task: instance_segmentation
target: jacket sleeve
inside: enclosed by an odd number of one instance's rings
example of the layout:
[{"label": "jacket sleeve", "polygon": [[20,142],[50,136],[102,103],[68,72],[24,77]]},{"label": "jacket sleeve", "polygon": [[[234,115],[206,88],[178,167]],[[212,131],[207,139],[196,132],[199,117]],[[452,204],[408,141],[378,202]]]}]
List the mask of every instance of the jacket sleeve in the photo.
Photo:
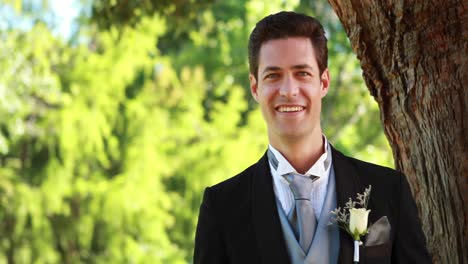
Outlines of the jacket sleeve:
[{"label": "jacket sleeve", "polygon": [[215,209],[212,189],[208,188],[205,189],[202,203],[200,209],[198,221],[195,238],[194,260],[194,264],[229,263],[226,254],[224,240],[223,242],[221,231],[219,224],[219,219],[217,219],[217,213]]},{"label": "jacket sleeve", "polygon": [[404,175],[400,174],[400,181],[399,210],[397,218],[396,235],[393,246],[392,263],[416,263],[420,264],[433,263],[427,250],[425,238],[418,215],[417,208],[408,183]]}]

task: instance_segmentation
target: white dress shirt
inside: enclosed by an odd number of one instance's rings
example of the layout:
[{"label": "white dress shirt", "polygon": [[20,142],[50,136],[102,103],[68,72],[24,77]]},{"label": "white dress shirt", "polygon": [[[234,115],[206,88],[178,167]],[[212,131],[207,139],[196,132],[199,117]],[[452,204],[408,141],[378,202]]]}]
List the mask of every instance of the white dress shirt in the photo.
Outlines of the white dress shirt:
[{"label": "white dress shirt", "polygon": [[[328,181],[330,174],[330,169],[332,164],[331,149],[325,136],[323,134],[324,142],[324,152],[312,166],[304,175],[308,176],[313,175],[318,177],[318,179],[314,181],[310,197],[315,214],[318,220],[319,219],[324,201],[326,196]],[[298,173],[281,153],[269,144],[269,148],[278,161],[277,169],[269,162],[271,174],[273,178],[274,192],[282,207],[285,213],[288,215],[294,204],[294,197],[287,180],[282,176],[289,173]]]}]

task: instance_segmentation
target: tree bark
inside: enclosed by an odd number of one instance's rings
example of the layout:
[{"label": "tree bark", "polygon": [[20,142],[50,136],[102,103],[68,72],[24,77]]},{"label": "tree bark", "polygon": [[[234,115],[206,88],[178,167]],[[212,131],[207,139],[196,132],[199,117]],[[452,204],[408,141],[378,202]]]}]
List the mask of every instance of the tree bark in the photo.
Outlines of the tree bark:
[{"label": "tree bark", "polygon": [[345,28],[353,49],[359,58],[368,89],[379,105],[385,133],[392,147],[396,168],[406,174],[419,208],[420,217],[434,263],[468,263],[468,174],[468,157],[467,153],[468,137],[468,93],[464,88],[464,83],[468,83],[467,73],[468,39],[468,17],[466,11],[468,4],[466,0],[423,0],[419,1],[401,0],[329,0]]}]

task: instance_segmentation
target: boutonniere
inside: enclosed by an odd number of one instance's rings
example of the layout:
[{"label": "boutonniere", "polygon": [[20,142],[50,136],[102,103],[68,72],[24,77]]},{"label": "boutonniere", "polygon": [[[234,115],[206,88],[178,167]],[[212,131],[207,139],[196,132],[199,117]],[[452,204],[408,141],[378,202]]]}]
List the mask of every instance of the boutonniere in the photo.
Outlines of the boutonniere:
[{"label": "boutonniere", "polygon": [[369,187],[364,190],[364,193],[357,193],[357,201],[353,201],[350,197],[348,202],[346,203],[344,208],[339,207],[332,211],[332,218],[331,223],[336,224],[341,228],[351,235],[354,241],[354,253],[353,262],[358,264],[359,260],[359,247],[362,243],[360,238],[367,233],[368,229],[368,217],[370,210],[367,210],[368,201],[370,196],[371,188],[370,184]]}]

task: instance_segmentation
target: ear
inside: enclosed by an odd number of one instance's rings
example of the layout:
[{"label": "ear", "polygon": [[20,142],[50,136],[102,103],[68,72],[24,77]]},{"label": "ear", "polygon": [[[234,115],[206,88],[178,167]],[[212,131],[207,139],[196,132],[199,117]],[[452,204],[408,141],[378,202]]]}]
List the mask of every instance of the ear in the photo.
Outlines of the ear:
[{"label": "ear", "polygon": [[249,74],[250,88],[251,93],[254,99],[258,102],[258,88],[257,81],[254,75],[253,74]]},{"label": "ear", "polygon": [[330,77],[328,68],[324,70],[321,76],[321,89],[320,91],[322,99],[327,93],[329,89],[330,83]]}]

